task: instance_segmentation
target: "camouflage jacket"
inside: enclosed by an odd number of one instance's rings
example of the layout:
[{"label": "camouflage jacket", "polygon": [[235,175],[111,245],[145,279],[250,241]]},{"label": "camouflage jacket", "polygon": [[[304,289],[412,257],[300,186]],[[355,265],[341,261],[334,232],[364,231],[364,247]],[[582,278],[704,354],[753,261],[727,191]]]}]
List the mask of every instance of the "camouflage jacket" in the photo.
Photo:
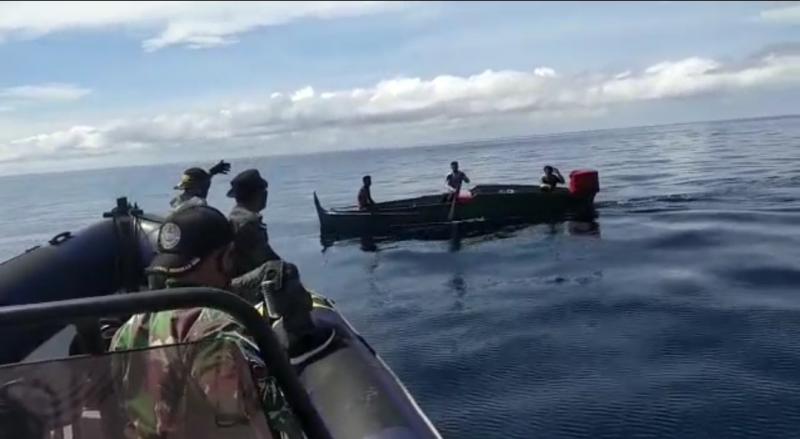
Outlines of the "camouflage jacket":
[{"label": "camouflage jacket", "polygon": [[110,347],[111,351],[134,351],[134,355],[114,356],[113,371],[133,435],[138,438],[192,437],[192,429],[204,431],[203,437],[224,437],[229,435],[222,429],[218,435],[208,436],[208,429],[196,425],[213,417],[216,427],[245,424],[262,431],[262,435],[287,439],[304,438],[301,427],[284,399],[273,378],[269,376],[254,344],[246,335],[243,327],[222,311],[203,308],[134,315],[115,334]]}]

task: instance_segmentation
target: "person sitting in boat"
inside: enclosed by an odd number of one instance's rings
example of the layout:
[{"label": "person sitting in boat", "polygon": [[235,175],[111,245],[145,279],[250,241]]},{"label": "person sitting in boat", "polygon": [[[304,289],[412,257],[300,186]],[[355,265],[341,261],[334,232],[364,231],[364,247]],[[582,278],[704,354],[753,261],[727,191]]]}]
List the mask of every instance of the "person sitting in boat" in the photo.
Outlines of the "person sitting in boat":
[{"label": "person sitting in boat", "polygon": [[263,267],[267,264],[282,267],[279,278],[282,288],[270,290],[267,303],[269,315],[276,318],[281,317],[289,339],[289,356],[294,361],[299,361],[316,347],[333,338],[333,331],[318,331],[311,319],[311,312],[313,307],[311,294],[301,283],[297,267],[293,264],[283,261],[270,245],[266,226],[260,213],[266,208],[268,196],[268,183],[256,169],[248,169],[237,175],[232,181],[227,196],[235,198],[236,206],[231,210],[229,218],[234,234],[234,245],[232,274],[234,278],[232,284],[244,298],[254,303],[264,298],[260,289],[263,278]]},{"label": "person sitting in boat", "polygon": [[[115,332],[110,345],[110,351],[128,351],[174,344],[181,345],[182,349],[157,349],[145,352],[145,361],[132,361],[126,356],[113,356],[114,377],[120,377],[118,388],[135,437],[171,437],[186,428],[187,400],[198,397],[205,401],[201,406],[211,407],[218,420],[241,422],[251,419],[247,414],[260,409],[268,422],[261,436],[299,438],[304,437],[301,427],[257,352],[254,344],[241,325],[224,312],[206,308],[190,308],[134,315]],[[222,213],[208,206],[191,206],[170,215],[158,231],[158,253],[147,270],[165,274],[167,288],[201,286],[237,291],[231,280],[233,268],[233,228]],[[261,401],[261,407],[243,407],[242,400]],[[250,370],[242,370],[237,360],[243,357]],[[258,392],[257,399],[249,396],[254,391]],[[231,355],[231,347],[241,355]],[[251,387],[256,376],[256,389]]]},{"label": "person sitting in boat", "polygon": [[558,184],[564,184],[565,180],[558,169],[552,166],[548,165],[544,167],[544,174],[541,179],[541,188],[549,191],[555,189]]},{"label": "person sitting in boat", "polygon": [[446,177],[446,183],[451,193],[457,193],[460,189],[463,183],[470,183],[470,180],[465,173],[459,170],[459,164],[456,160],[451,163],[451,168],[452,172]]},{"label": "person sitting in boat", "polygon": [[248,169],[237,175],[230,183],[230,189],[227,193],[228,197],[234,198],[236,202],[228,217],[234,229],[236,236],[236,276],[241,275],[259,266],[265,262],[282,259],[270,246],[267,228],[263,221],[261,213],[267,206],[268,194],[268,183],[256,169]]},{"label": "person sitting in boat", "polygon": [[207,172],[201,168],[194,167],[185,170],[181,177],[181,181],[173,188],[183,192],[169,202],[174,211],[196,205],[207,205],[206,200],[213,176],[220,174],[227,174],[230,170],[230,164],[223,161],[220,161]]},{"label": "person sitting in boat", "polygon": [[371,197],[371,175],[367,175],[362,178],[363,184],[358,194],[358,205],[360,210],[372,210],[376,204]]}]

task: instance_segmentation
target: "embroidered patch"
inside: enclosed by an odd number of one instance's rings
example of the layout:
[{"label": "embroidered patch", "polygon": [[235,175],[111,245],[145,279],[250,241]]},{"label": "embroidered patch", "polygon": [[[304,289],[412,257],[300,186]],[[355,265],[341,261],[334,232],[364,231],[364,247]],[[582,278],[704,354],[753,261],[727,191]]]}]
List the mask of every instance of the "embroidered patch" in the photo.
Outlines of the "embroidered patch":
[{"label": "embroidered patch", "polygon": [[159,238],[162,249],[167,250],[171,250],[178,246],[180,242],[181,234],[181,230],[177,224],[171,223],[167,223],[162,226],[161,233]]}]

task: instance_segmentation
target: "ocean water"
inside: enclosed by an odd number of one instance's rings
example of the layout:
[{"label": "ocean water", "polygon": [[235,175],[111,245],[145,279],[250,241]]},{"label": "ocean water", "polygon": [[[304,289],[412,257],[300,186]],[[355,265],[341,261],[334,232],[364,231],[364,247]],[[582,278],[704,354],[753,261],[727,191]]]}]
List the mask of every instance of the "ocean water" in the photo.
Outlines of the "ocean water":
[{"label": "ocean water", "polygon": [[[334,299],[345,315],[392,367],[444,435],[453,438],[751,437],[800,438],[800,118],[789,117],[594,131],[411,149],[350,152],[233,161],[234,172],[257,166],[271,183],[267,218],[272,244],[284,258],[299,264],[304,283]],[[326,206],[354,203],[362,174],[373,175],[373,198],[382,200],[440,191],[451,160],[458,159],[474,183],[535,182],[544,164],[557,165],[563,172],[584,167],[599,169],[601,181],[598,224],[565,223],[541,225],[465,240],[456,252],[447,242],[416,241],[381,243],[375,252],[364,252],[358,243],[339,243],[322,251],[312,199],[315,189]],[[5,259],[62,231],[80,229],[99,218],[123,194],[153,213],[164,213],[181,170],[196,163],[0,178],[0,259]],[[222,176],[213,185],[210,202],[226,211],[233,205],[224,195],[231,176]]]}]

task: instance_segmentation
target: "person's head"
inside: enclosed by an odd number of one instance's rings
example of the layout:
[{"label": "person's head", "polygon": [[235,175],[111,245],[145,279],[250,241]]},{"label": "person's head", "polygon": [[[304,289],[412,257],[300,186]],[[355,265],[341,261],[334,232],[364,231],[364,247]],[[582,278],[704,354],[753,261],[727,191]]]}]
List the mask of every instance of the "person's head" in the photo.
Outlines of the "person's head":
[{"label": "person's head", "polygon": [[367,175],[362,177],[362,181],[364,186],[369,187],[371,186],[371,176],[369,175]]},{"label": "person's head", "polygon": [[453,172],[457,172],[459,168],[459,163],[456,161],[452,161],[450,165]]},{"label": "person's head", "polygon": [[552,166],[548,165],[544,167],[544,171],[545,175],[550,175],[554,172],[554,168]]},{"label": "person's head", "polygon": [[226,217],[220,211],[208,206],[193,206],[174,213],[168,217],[159,229],[157,247],[158,253],[147,269],[148,273],[161,275],[168,279],[172,279],[195,285],[224,288],[228,286],[233,275],[233,244],[234,232]]},{"label": "person's head", "polygon": [[231,182],[231,187],[226,196],[234,198],[238,204],[254,212],[259,212],[266,208],[268,193],[268,183],[260,174],[257,169],[248,169],[237,175]]},{"label": "person's head", "polygon": [[204,170],[200,168],[189,168],[183,172],[180,182],[173,189],[181,190],[190,195],[200,197],[205,199],[207,197],[211,182],[211,176]]}]

